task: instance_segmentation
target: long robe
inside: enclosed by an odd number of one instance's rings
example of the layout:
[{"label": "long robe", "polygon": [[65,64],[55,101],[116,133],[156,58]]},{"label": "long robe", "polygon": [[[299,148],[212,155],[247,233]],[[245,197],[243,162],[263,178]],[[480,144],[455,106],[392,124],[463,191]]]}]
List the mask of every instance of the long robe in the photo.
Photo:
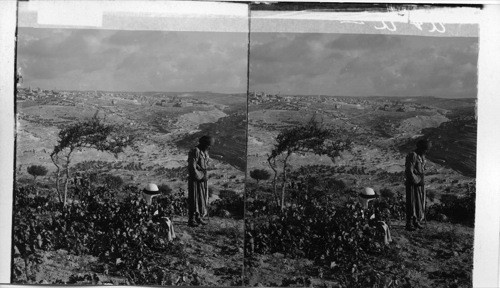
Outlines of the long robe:
[{"label": "long robe", "polygon": [[197,146],[189,152],[188,161],[188,169],[189,173],[188,182],[188,207],[190,220],[194,217],[204,217],[207,213],[207,204],[208,194],[206,172],[209,157],[207,152],[203,152]]},{"label": "long robe", "polygon": [[424,185],[424,179],[425,165],[426,161],[424,156],[419,156],[416,152],[412,152],[407,155],[405,165],[406,183],[405,181],[406,189],[406,218],[408,223],[413,220],[416,221],[421,221],[425,219],[425,207],[426,195]]}]

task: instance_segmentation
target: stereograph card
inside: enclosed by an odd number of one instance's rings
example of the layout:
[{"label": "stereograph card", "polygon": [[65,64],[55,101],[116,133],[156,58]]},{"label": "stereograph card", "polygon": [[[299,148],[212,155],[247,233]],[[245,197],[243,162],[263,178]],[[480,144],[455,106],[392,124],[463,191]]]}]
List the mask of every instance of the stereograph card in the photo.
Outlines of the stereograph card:
[{"label": "stereograph card", "polygon": [[8,1],[0,2],[2,145],[2,239],[0,284],[93,285],[369,287],[498,287],[499,202],[495,180],[498,176],[497,121],[498,56],[498,5],[467,4],[415,5],[367,3],[244,3],[173,1]]}]

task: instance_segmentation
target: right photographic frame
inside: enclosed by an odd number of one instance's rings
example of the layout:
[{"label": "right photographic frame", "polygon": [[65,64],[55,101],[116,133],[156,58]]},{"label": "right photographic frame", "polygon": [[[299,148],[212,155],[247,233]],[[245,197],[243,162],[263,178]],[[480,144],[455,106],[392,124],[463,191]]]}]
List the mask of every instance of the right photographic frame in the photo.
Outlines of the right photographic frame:
[{"label": "right photographic frame", "polygon": [[268,5],[252,4],[250,21],[247,168],[245,215],[245,286],[383,287],[472,287],[475,214],[479,32],[478,18],[480,7],[434,7],[404,6],[322,5],[315,6],[284,4]]}]

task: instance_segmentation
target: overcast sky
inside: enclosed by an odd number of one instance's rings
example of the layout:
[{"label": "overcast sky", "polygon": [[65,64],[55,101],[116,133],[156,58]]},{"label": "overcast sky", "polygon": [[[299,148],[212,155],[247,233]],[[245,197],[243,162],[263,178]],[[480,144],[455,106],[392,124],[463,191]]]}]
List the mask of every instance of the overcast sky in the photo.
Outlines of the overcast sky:
[{"label": "overcast sky", "polygon": [[241,93],[247,90],[247,57],[248,37],[246,33],[132,31],[103,30],[18,28],[18,49],[17,60],[23,76],[23,87],[39,87],[45,89],[96,90],[121,91],[183,91],[207,91],[227,93]]},{"label": "overcast sky", "polygon": [[354,34],[252,33],[251,37],[250,58],[250,91],[289,94],[295,94],[361,96],[419,96],[423,95],[452,98],[477,97],[477,74],[478,38],[424,37],[375,34]]}]

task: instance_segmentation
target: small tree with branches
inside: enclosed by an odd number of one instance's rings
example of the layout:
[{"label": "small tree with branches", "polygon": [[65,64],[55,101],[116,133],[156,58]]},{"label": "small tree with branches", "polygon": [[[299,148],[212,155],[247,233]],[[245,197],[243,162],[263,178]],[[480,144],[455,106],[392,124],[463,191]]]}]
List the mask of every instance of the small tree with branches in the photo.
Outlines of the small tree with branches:
[{"label": "small tree with branches", "polygon": [[46,175],[48,171],[47,168],[41,165],[32,165],[27,168],[27,172],[34,177],[34,181],[36,181],[36,177],[40,176],[44,176]]},{"label": "small tree with branches", "polygon": [[133,143],[134,137],[124,132],[121,126],[108,124],[104,124],[102,120],[98,118],[96,113],[93,118],[85,121],[81,121],[70,125],[60,130],[57,144],[54,148],[50,156],[52,161],[56,167],[56,189],[60,202],[66,205],[67,198],[68,184],[71,178],[70,166],[72,158],[73,152],[77,151],[81,151],[86,148],[94,149],[111,153],[116,157],[119,153],[123,152],[125,148]]},{"label": "small tree with branches", "polygon": [[262,169],[255,169],[251,171],[250,172],[250,177],[256,180],[257,181],[257,185],[259,185],[259,181],[262,180],[266,180],[270,179],[271,174],[266,170]]},{"label": "small tree with branches", "polygon": [[[277,204],[282,210],[285,206],[285,200],[286,188],[288,180],[289,161],[291,156],[295,154],[313,153],[317,155],[328,155],[334,162],[334,157],[338,156],[340,152],[351,148],[351,141],[345,137],[346,133],[342,133],[341,129],[329,129],[324,127],[322,123],[318,122],[313,116],[310,121],[306,124],[283,130],[278,135],[276,139],[276,143],[268,157],[267,161],[274,173],[273,180],[273,187],[275,199]],[[281,170],[281,196],[278,192],[278,181],[280,168],[278,165],[279,161],[282,163]]]}]

